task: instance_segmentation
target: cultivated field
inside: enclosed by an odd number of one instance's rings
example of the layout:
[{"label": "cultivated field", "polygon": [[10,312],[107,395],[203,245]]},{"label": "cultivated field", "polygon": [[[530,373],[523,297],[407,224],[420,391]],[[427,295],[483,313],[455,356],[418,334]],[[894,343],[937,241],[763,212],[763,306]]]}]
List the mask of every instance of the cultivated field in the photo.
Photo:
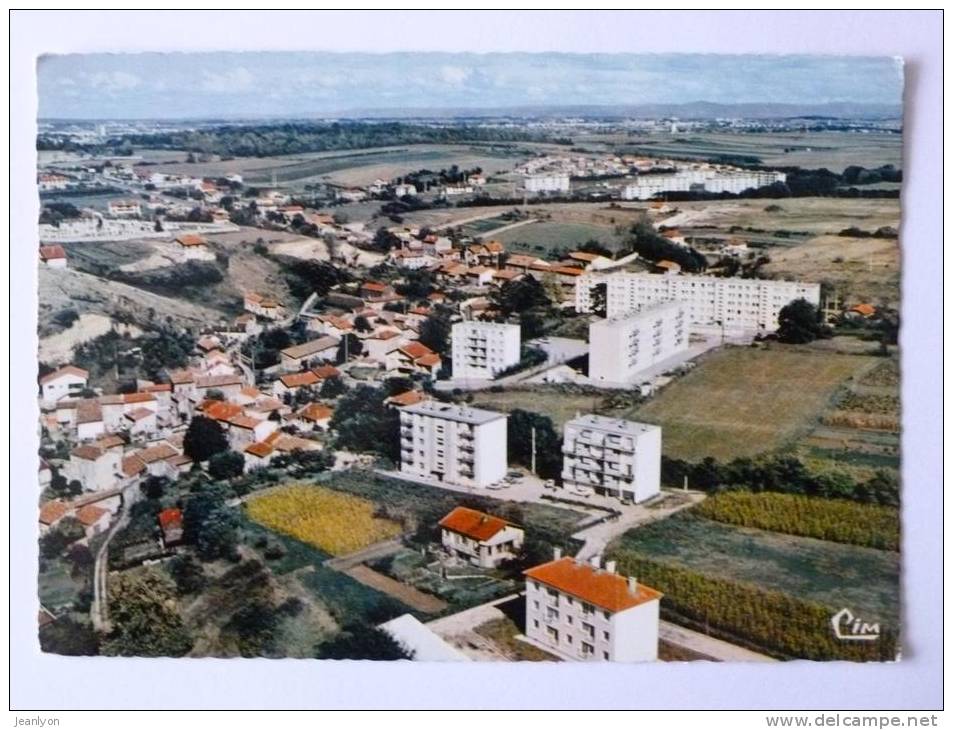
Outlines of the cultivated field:
[{"label": "cultivated field", "polygon": [[663,452],[668,456],[696,461],[708,456],[723,460],[753,455],[775,449],[805,433],[816,424],[838,386],[853,377],[859,377],[877,361],[871,357],[821,353],[781,346],[766,348],[728,347],[702,357],[693,371],[668,386],[658,395],[629,415],[635,419],[663,426]]},{"label": "cultivated field", "polygon": [[899,614],[899,553],[771,532],[719,523],[689,514],[681,513],[670,518],[629,531],[609,547],[609,554],[631,551],[662,562],[674,564],[711,577],[740,581],[828,605],[835,611],[847,605],[859,615],[896,624]]},{"label": "cultivated field", "polygon": [[284,533],[333,555],[347,554],[361,549],[371,544],[397,536],[402,531],[399,523],[375,516],[373,502],[316,486],[292,484],[251,499],[244,505],[249,518],[271,529]]},{"label": "cultivated field", "polygon": [[847,166],[858,165],[870,168],[888,164],[901,167],[902,145],[901,135],[885,133],[818,132],[774,134],[757,134],[705,132],[682,132],[675,135],[665,134],[646,135],[615,146],[617,151],[651,155],[706,159],[723,155],[757,157],[764,165],[795,166],[806,168],[826,168],[839,173]]}]

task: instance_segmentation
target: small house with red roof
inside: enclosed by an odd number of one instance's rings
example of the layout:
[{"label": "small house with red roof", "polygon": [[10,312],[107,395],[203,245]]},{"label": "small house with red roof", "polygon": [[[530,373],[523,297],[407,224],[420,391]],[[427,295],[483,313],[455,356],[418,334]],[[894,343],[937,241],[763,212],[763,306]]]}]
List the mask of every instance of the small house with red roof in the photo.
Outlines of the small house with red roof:
[{"label": "small house with red roof", "polygon": [[524,543],[524,530],[500,518],[476,510],[461,506],[454,509],[439,522],[442,545],[452,556],[478,566],[486,568],[495,568],[502,561],[516,557]]},{"label": "small house with red roof", "polygon": [[173,547],[182,543],[184,534],[183,517],[182,509],[169,507],[158,513],[158,521],[161,532],[163,544],[165,548]]},{"label": "small house with red roof", "polygon": [[39,258],[41,263],[50,268],[67,268],[68,262],[67,256],[64,248],[59,245],[41,245],[39,248]]}]

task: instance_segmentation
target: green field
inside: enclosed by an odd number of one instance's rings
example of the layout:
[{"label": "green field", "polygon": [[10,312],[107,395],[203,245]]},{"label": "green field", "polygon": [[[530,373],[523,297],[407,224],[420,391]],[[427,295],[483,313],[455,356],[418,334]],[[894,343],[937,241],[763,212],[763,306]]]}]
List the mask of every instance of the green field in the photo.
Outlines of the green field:
[{"label": "green field", "polygon": [[589,240],[595,240],[613,250],[619,250],[622,240],[611,227],[586,224],[541,221],[521,226],[505,231],[494,237],[506,244],[508,250],[516,252],[530,253],[545,256],[555,249],[573,250]]},{"label": "green field", "polygon": [[877,361],[874,357],[823,353],[775,345],[769,348],[728,347],[702,357],[693,371],[669,385],[659,394],[629,415],[638,420],[663,426],[663,452],[671,457],[696,461],[708,456],[723,460],[770,451],[782,446],[805,434],[816,425],[838,387],[853,376],[859,377]]},{"label": "green field", "polygon": [[684,513],[629,531],[609,546],[608,553],[615,557],[630,551],[661,562],[673,564],[707,576],[743,582],[826,605],[835,611],[847,605],[856,614],[875,620],[896,624],[899,617],[899,553],[727,525]]}]

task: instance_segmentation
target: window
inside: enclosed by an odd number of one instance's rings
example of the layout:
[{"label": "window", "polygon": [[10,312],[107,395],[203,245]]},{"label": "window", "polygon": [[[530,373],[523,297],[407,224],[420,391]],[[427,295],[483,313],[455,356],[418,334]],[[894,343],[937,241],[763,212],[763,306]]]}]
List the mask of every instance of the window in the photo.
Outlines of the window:
[{"label": "window", "polygon": [[603,651],[603,656],[604,660],[609,660],[609,652],[605,651]]},{"label": "window", "polygon": [[609,640],[610,636],[608,631],[603,631],[603,639],[607,641]]},{"label": "window", "polygon": [[533,624],[534,628],[539,628],[539,621],[536,619],[534,619]]},{"label": "window", "polygon": [[535,608],[538,612],[539,608],[539,601],[533,601],[533,608]]}]

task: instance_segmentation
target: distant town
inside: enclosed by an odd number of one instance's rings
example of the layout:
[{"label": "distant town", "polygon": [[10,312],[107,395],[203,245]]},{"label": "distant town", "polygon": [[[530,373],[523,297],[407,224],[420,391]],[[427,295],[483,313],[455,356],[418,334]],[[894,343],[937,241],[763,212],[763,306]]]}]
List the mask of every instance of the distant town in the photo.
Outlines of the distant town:
[{"label": "distant town", "polygon": [[[891,118],[607,118],[579,116],[233,121],[39,121],[39,161],[39,636],[45,652],[129,656],[250,656],[448,661],[660,661],[893,660],[899,650],[899,121]],[[830,621],[844,605],[882,631],[877,641],[841,641]]]}]

